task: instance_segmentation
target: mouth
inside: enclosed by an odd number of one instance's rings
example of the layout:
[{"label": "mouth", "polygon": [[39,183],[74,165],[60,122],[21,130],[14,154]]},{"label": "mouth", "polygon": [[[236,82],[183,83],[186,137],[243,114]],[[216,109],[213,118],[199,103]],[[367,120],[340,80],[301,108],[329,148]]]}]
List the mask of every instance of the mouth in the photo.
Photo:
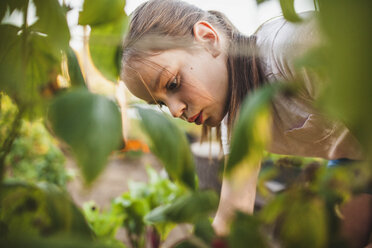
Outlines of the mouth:
[{"label": "mouth", "polygon": [[202,124],[203,122],[203,111],[200,111],[198,114],[188,119],[188,122],[194,122],[198,125]]}]

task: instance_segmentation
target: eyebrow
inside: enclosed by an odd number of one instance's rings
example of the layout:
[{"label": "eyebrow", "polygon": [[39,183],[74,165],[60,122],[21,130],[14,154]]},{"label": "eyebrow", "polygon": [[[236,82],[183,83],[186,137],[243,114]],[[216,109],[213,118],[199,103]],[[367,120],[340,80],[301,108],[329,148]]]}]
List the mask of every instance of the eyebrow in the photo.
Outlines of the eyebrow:
[{"label": "eyebrow", "polygon": [[[158,74],[155,80],[153,81],[155,81],[154,86],[155,90],[158,90],[160,87],[160,81],[161,77],[164,72],[164,71],[168,71],[167,67],[162,67],[161,71]],[[153,100],[155,101],[147,101],[148,104],[156,104],[157,102],[154,98]]]}]

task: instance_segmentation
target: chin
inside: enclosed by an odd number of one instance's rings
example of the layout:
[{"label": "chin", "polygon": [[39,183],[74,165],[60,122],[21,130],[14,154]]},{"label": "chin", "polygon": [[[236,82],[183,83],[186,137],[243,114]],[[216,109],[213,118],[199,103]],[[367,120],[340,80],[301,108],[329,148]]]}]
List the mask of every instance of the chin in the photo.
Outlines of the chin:
[{"label": "chin", "polygon": [[211,117],[207,119],[204,123],[205,125],[211,127],[215,127],[219,125],[221,123],[222,119],[215,120],[217,119]]}]

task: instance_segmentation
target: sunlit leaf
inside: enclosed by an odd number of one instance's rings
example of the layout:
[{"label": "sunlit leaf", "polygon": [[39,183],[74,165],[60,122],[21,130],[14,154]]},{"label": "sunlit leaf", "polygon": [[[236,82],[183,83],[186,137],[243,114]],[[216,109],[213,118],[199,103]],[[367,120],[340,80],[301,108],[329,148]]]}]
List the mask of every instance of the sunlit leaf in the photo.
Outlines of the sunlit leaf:
[{"label": "sunlit leaf", "polygon": [[83,10],[79,13],[79,25],[96,25],[105,23],[110,22],[118,18],[122,17],[124,12],[125,0],[84,0]]},{"label": "sunlit leaf", "polygon": [[229,156],[226,168],[226,172],[231,172],[235,167],[245,159],[249,159],[253,163],[258,163],[269,140],[271,124],[271,120],[269,112],[270,110],[270,103],[279,86],[267,86],[247,96],[242,105],[239,117],[233,131],[231,143],[231,152]]},{"label": "sunlit leaf", "polygon": [[280,0],[280,5],[285,19],[291,22],[299,22],[302,20],[298,14],[296,12],[294,6],[294,1],[296,0]]},{"label": "sunlit leaf", "polygon": [[55,99],[50,108],[49,116],[53,129],[57,135],[70,145],[85,178],[89,183],[97,177],[106,163],[107,158],[112,151],[118,148],[122,137],[121,130],[121,121],[119,111],[115,103],[103,96],[93,94],[84,89],[78,89],[73,91],[63,94]]},{"label": "sunlit leaf", "polygon": [[152,143],[150,149],[160,160],[164,165],[169,175],[172,179],[176,180],[193,189],[195,188],[195,167],[194,162],[188,142],[184,133],[164,115],[153,110],[141,108],[138,108],[138,112],[143,122],[141,122],[143,129],[149,137]]},{"label": "sunlit leaf", "polygon": [[38,18],[37,22],[30,27],[35,31],[45,34],[49,38],[50,44],[58,49],[67,50],[69,43],[70,38],[70,34],[65,14],[63,9],[60,4],[58,0],[33,0],[36,7],[36,14]]},{"label": "sunlit leaf", "polygon": [[112,22],[100,25],[93,26],[90,34],[89,45],[91,56],[94,63],[98,70],[108,79],[115,82],[118,80],[120,72],[121,60],[121,54],[122,52],[121,48],[122,42],[127,25],[128,19],[126,15],[122,15],[122,16]]},{"label": "sunlit leaf", "polygon": [[78,60],[74,50],[70,47],[69,48],[67,52],[68,74],[69,74],[70,80],[72,86],[81,87],[86,87],[86,84],[84,78],[82,74]]},{"label": "sunlit leaf", "polygon": [[150,212],[146,217],[145,215],[145,220],[151,223],[172,222],[180,223],[187,222],[191,223],[194,222],[216,210],[218,203],[218,198],[215,192],[209,191],[202,192],[191,192],[175,200],[175,202],[171,204],[164,206],[159,207]]}]

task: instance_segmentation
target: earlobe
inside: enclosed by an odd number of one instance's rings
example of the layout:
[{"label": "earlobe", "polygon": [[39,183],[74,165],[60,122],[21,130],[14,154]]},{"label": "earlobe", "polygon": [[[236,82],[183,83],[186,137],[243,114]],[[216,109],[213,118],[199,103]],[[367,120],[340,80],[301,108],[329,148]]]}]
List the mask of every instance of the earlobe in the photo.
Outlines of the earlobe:
[{"label": "earlobe", "polygon": [[220,41],[218,32],[215,29],[211,24],[205,21],[200,21],[196,23],[195,22],[193,29],[195,40],[200,43],[211,53],[213,57],[217,57],[221,52]]}]

